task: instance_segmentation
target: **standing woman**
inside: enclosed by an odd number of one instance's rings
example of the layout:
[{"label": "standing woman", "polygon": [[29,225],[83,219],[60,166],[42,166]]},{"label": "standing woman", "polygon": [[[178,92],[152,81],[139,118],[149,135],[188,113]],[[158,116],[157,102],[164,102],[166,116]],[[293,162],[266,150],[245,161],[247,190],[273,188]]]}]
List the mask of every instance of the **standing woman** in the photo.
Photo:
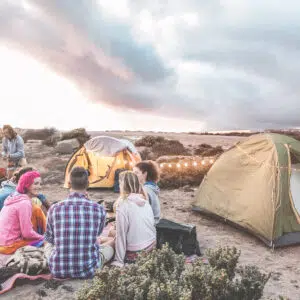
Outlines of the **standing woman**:
[{"label": "standing woman", "polygon": [[160,205],[159,194],[160,190],[157,184],[159,180],[160,175],[158,166],[155,161],[147,160],[149,161],[144,161],[137,163],[133,169],[133,171],[138,177],[140,182],[143,186],[143,188],[147,195],[147,197],[152,208],[156,225],[159,221],[161,216],[161,210]]},{"label": "standing woman", "polygon": [[15,192],[6,199],[4,203],[4,206],[0,213],[0,253],[5,254],[13,254],[18,249],[27,245],[34,245],[44,240],[42,235],[45,231],[46,227],[46,218],[39,206],[32,205],[32,198],[37,196],[39,194],[41,186],[41,181],[40,174],[35,171],[30,171],[22,175],[19,181]]},{"label": "standing woman", "polygon": [[19,167],[25,166],[26,164],[25,154],[24,149],[24,142],[21,136],[17,134],[13,128],[9,125],[4,125],[3,128],[3,134],[4,136],[2,142],[2,158],[7,161],[7,178],[10,179],[13,175],[14,171]]}]

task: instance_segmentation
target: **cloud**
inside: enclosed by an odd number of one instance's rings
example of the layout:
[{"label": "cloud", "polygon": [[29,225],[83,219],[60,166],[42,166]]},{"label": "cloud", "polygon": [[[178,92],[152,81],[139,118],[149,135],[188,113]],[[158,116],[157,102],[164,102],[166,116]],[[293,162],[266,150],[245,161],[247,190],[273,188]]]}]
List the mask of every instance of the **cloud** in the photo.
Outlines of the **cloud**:
[{"label": "cloud", "polygon": [[116,6],[105,0],[76,1],[76,6],[72,0],[23,0],[7,1],[3,0],[0,6],[0,43],[8,43],[27,53],[75,83],[92,102],[100,102],[117,110],[164,116],[204,122],[207,129],[227,129],[293,127],[300,126],[297,113],[300,109],[300,63],[298,58],[300,53],[300,21],[299,17],[300,5],[296,0],[284,6],[281,1],[240,1],[226,0],[199,1],[195,0],[164,2],[120,0],[120,5]]}]

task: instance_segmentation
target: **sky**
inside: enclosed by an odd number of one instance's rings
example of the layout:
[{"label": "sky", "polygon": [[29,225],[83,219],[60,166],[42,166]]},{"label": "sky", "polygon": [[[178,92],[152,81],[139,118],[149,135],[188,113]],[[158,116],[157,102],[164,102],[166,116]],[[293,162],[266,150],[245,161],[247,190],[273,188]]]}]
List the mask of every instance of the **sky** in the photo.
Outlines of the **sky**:
[{"label": "sky", "polygon": [[192,131],[229,130],[277,128],[300,128],[300,2],[296,0],[281,1],[277,0],[184,0],[161,1],[157,0],[88,0],[0,0],[0,90],[1,116],[0,125],[8,123],[18,127],[31,128],[55,127],[59,129],[70,129],[83,126],[89,130],[115,130]]}]

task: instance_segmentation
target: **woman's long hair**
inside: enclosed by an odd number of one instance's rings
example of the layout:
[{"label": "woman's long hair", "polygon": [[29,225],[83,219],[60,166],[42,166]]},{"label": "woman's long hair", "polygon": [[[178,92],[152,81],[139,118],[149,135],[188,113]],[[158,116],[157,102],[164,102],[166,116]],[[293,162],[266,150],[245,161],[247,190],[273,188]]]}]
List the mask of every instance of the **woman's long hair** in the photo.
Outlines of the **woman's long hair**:
[{"label": "woman's long hair", "polygon": [[12,139],[16,138],[17,134],[17,132],[11,127],[13,126],[8,125],[4,125],[2,130],[5,131],[3,130],[8,130],[9,134],[10,134],[11,138]]},{"label": "woman's long hair", "polygon": [[126,199],[131,193],[139,194],[143,195],[145,199],[147,198],[143,189],[142,185],[141,185],[137,176],[134,172],[130,171],[124,171],[119,174],[120,191],[120,199]]}]

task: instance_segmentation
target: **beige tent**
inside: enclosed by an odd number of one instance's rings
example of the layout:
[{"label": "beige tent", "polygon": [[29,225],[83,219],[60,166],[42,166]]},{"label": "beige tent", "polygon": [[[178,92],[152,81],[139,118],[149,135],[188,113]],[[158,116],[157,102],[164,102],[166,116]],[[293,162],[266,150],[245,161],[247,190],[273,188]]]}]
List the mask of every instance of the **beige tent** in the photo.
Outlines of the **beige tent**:
[{"label": "beige tent", "polygon": [[300,243],[300,142],[287,136],[276,134],[259,134],[242,141],[226,152],[217,160],[204,179],[200,186],[196,196],[193,210],[216,215],[251,232],[272,247],[276,247]]}]

